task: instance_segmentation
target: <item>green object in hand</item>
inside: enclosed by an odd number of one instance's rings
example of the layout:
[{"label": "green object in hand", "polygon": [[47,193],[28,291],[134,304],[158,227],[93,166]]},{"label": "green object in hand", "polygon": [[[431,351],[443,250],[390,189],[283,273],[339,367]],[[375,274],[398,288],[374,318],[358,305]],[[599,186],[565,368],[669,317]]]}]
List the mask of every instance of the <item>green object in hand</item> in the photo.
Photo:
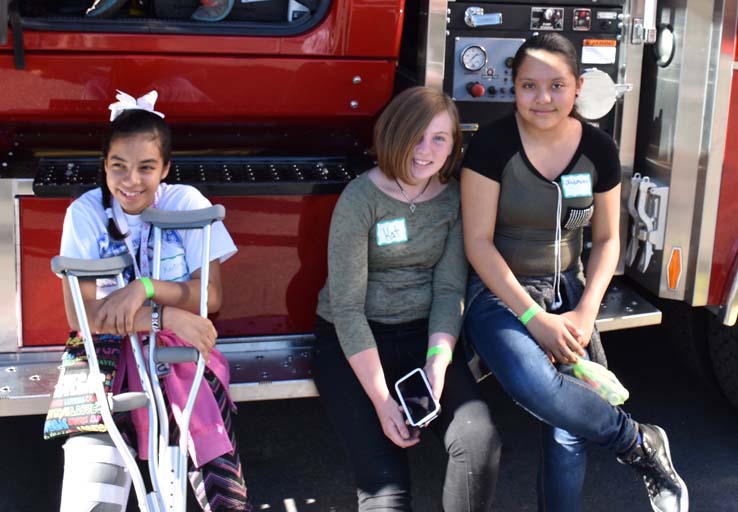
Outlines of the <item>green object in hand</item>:
[{"label": "green object in hand", "polygon": [[622,405],[629,397],[629,392],[619,381],[611,371],[599,364],[585,359],[579,358],[576,363],[565,368],[564,371],[587,383],[604,399],[614,406]]}]

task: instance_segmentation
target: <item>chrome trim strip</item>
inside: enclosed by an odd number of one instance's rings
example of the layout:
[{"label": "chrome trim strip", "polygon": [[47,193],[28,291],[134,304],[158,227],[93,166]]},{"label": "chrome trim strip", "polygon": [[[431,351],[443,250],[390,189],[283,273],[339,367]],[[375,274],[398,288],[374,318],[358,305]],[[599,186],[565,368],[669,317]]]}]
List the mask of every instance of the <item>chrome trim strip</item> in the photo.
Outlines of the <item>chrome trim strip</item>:
[{"label": "chrome trim strip", "polygon": [[615,277],[608,287],[597,316],[596,323],[597,328],[602,332],[660,324],[662,320],[662,314],[660,310],[650,303],[629,286],[627,281]]},{"label": "chrome trim strip", "polygon": [[250,347],[255,347],[262,348],[258,344],[262,343],[281,342],[298,343],[313,342],[315,338],[313,334],[305,333],[307,334],[276,335],[254,336],[247,337],[219,338],[217,341],[218,350],[224,353],[233,350],[228,348],[228,345],[232,345],[242,343],[248,343]]},{"label": "chrome trim strip", "polygon": [[427,86],[442,90],[445,66],[445,55],[448,7],[448,0],[428,0],[427,13],[427,22],[424,32],[421,32],[419,55],[425,57],[422,72],[421,83]]},{"label": "chrome trim strip", "polygon": [[662,320],[662,314],[660,311],[656,313],[646,313],[615,319],[609,319],[597,320],[596,323],[599,332],[613,331],[661,324]]},{"label": "chrome trim strip", "polygon": [[307,398],[319,396],[317,389],[312,379],[299,379],[301,380],[282,381],[267,383],[251,383],[231,384],[229,387],[232,399],[237,402],[268,400],[302,398]]},{"label": "chrome trim strip", "polygon": [[[311,379],[302,379],[304,380],[283,381],[268,383],[256,383],[234,384],[229,387],[232,399],[237,402],[318,397],[317,389]],[[0,417],[11,416],[34,415],[46,414],[51,400],[50,393],[34,396],[25,396],[21,398],[0,398]]]},{"label": "chrome trim strip", "polygon": [[[711,110],[709,106],[715,97],[710,66],[715,65],[713,23],[716,2],[700,0],[688,0],[684,8],[681,42],[677,47],[677,58],[672,64],[678,72],[678,91],[674,106],[675,118],[672,144],[670,148],[662,147],[661,151],[673,151],[673,157],[668,175],[655,175],[650,177],[662,183],[669,183],[669,196],[663,253],[659,252],[658,281],[658,296],[671,299],[685,300],[688,294],[687,289],[693,290],[695,275],[700,211],[705,204],[704,187],[707,170],[707,149],[704,132],[709,129]],[[668,273],[668,254],[673,246],[682,246],[686,274],[675,290],[669,289],[666,277]],[[662,5],[662,13],[667,11],[668,6]],[[695,138],[695,133],[703,135]]]},{"label": "chrome trim strip", "polygon": [[13,352],[17,350],[21,343],[20,288],[20,252],[17,195],[33,195],[32,188],[32,179],[8,179],[0,178],[0,268],[13,270],[0,274],[0,296],[8,298],[0,302],[0,352]]},{"label": "chrome trim strip", "polygon": [[615,134],[619,149],[619,157],[622,169],[621,185],[620,238],[621,254],[615,274],[622,274],[624,271],[629,221],[627,202],[630,192],[630,181],[634,171],[634,167],[639,104],[641,91],[643,48],[642,44],[635,45],[631,43],[629,21],[632,16],[642,16],[644,9],[644,0],[634,0],[627,3],[624,9],[622,40],[620,48],[618,83],[631,83],[632,89],[624,94],[622,102],[616,106],[622,112],[620,117],[616,116]]},{"label": "chrome trim strip", "polygon": [[708,103],[706,110],[704,127],[712,127],[705,131],[703,145],[707,153],[704,193],[701,208],[696,204],[699,226],[696,241],[696,255],[694,259],[694,278],[690,281],[686,299],[694,306],[702,306],[707,304],[710,283],[720,191],[729,115],[735,45],[735,30],[738,13],[735,1],[717,1],[713,12],[715,31],[711,44],[710,68],[712,72],[707,83],[714,82],[712,104]]},{"label": "chrome trim strip", "polygon": [[51,399],[51,395],[42,395],[31,397],[24,397],[20,399],[16,399],[10,398],[0,399],[0,417],[30,415],[38,415],[47,413]]},{"label": "chrome trim strip", "polygon": [[723,324],[727,326],[731,326],[735,325],[738,318],[738,271],[733,277],[733,278],[729,293],[726,302],[725,307],[722,309],[720,317]]}]

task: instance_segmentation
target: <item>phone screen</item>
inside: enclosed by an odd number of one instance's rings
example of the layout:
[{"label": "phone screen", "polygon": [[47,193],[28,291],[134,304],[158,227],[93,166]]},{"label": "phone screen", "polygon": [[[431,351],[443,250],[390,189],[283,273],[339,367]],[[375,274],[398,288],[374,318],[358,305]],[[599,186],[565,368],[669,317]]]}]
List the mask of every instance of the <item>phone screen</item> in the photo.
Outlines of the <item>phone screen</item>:
[{"label": "phone screen", "polygon": [[429,422],[437,413],[440,408],[431,393],[431,390],[424,378],[424,375],[421,369],[416,369],[398,381],[396,385],[396,391],[412,425],[418,425]]}]

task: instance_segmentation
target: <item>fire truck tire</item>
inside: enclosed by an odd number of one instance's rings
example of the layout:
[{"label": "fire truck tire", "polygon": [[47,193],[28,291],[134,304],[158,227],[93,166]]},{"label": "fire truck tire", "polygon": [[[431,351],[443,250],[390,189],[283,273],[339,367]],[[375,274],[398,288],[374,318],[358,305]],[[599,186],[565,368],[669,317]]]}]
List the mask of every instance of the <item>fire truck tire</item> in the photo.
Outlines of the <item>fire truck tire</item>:
[{"label": "fire truck tire", "polygon": [[716,378],[723,393],[733,406],[738,409],[738,324],[731,327],[723,325],[717,317],[710,315],[708,336],[710,353]]},{"label": "fire truck tire", "polygon": [[717,391],[718,385],[715,375],[708,345],[708,327],[709,317],[713,316],[710,312],[702,308],[695,308],[685,303],[671,300],[661,300],[659,306],[663,315],[662,325],[665,330],[669,344],[674,346],[677,357],[683,368],[707,387]]}]

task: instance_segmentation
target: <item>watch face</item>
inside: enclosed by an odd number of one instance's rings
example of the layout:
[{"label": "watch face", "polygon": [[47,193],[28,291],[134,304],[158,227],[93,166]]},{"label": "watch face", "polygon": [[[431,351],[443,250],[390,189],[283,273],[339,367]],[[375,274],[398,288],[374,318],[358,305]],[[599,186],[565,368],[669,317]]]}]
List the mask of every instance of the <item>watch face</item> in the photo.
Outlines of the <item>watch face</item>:
[{"label": "watch face", "polygon": [[485,49],[478,45],[470,45],[461,52],[461,63],[466,70],[471,71],[479,71],[487,64],[487,54]]}]

